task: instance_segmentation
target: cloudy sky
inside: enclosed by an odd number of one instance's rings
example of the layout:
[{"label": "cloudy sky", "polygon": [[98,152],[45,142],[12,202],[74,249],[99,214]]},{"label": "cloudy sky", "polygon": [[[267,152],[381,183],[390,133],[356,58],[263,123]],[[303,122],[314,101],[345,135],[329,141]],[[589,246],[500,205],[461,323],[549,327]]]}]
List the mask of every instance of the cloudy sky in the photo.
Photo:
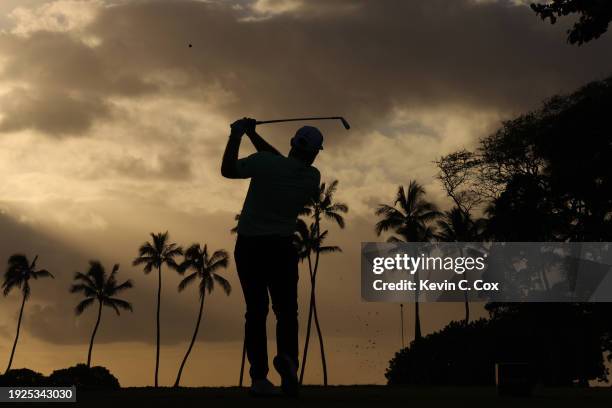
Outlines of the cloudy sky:
[{"label": "cloudy sky", "polygon": [[[124,295],[134,304],[135,312],[117,317],[105,310],[93,357],[94,363],[108,366],[125,385],[151,384],[154,361],[154,278],[130,265],[138,247],[150,231],[169,231],[174,240],[184,245],[199,241],[213,248],[233,249],[233,215],[240,210],[247,182],[223,180],[218,171],[230,121],[245,115],[261,119],[309,115],[345,115],[353,127],[348,133],[336,123],[321,123],[327,146],[317,163],[324,180],[341,180],[337,197],[351,206],[345,231],[330,225],[330,242],[341,246],[345,252],[323,258],[318,299],[327,348],[330,379],[333,383],[382,383],[388,360],[400,346],[398,306],[362,303],[359,294],[359,242],[375,240],[373,211],[378,203],[391,201],[398,186],[415,179],[426,186],[431,199],[444,208],[450,205],[439,190],[432,161],[453,150],[472,147],[479,138],[495,130],[502,120],[535,107],[545,98],[612,73],[611,36],[578,48],[565,44],[565,24],[545,25],[521,2],[460,0],[364,1],[290,0],[222,1],[2,0],[0,10],[0,260],[18,251],[40,256],[40,265],[52,271],[58,279],[34,282],[14,365],[46,372],[84,360],[94,312],[75,318],[73,310],[78,298],[66,292],[74,271],[85,270],[88,259],[100,259],[109,269],[114,262],[122,264],[120,275],[134,279],[136,288]],[[232,264],[225,273],[236,288],[229,298],[219,292],[208,298],[200,339],[183,376],[185,385],[233,385],[237,380],[241,349],[242,297]],[[162,328],[162,383],[169,383],[174,377],[198,312],[196,291],[176,292],[179,276],[169,271],[164,277]],[[0,359],[8,358],[20,302],[18,292],[0,300]],[[426,305],[422,309],[423,332],[434,331],[461,315],[461,305]],[[261,127],[260,133],[285,152],[296,124]],[[318,354],[314,351],[306,373],[308,382],[320,381]],[[301,306],[306,311],[307,281],[302,278]],[[413,331],[412,316],[408,307],[407,335]],[[253,151],[245,142],[243,154]]]}]

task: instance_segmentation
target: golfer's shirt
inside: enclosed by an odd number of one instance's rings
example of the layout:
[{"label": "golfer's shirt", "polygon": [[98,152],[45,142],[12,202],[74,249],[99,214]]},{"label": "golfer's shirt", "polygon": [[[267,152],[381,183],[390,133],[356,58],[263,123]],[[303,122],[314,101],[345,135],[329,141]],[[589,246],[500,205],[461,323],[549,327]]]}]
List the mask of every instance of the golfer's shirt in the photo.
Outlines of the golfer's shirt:
[{"label": "golfer's shirt", "polygon": [[289,236],[294,233],[298,214],[310,200],[318,194],[320,179],[320,172],[315,168],[293,158],[262,151],[237,161],[237,173],[240,178],[251,178],[249,188],[238,223],[238,233],[242,235],[254,236],[259,235],[272,235]]}]

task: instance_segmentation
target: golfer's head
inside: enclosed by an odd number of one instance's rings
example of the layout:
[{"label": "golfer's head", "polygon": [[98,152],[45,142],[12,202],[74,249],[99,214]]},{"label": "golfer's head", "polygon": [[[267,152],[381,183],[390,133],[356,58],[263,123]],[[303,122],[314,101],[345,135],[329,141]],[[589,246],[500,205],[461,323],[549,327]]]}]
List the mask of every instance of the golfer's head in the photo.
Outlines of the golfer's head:
[{"label": "golfer's head", "polygon": [[297,130],[295,135],[291,140],[291,149],[289,153],[290,156],[297,158],[309,164],[313,163],[319,151],[323,149],[323,135],[316,127],[308,126],[304,126]]}]

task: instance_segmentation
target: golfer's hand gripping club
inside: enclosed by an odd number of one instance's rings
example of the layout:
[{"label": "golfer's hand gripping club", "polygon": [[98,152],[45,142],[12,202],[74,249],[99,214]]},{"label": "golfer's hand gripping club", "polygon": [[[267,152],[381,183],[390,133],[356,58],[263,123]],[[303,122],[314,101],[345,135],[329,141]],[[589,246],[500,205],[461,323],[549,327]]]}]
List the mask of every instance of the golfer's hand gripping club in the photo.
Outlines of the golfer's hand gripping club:
[{"label": "golfer's hand gripping club", "polygon": [[234,122],[230,125],[231,131],[231,136],[236,137],[240,137],[244,135],[244,134],[251,135],[255,134],[255,129],[257,121],[255,119],[249,118],[244,117],[244,118],[238,120]]}]

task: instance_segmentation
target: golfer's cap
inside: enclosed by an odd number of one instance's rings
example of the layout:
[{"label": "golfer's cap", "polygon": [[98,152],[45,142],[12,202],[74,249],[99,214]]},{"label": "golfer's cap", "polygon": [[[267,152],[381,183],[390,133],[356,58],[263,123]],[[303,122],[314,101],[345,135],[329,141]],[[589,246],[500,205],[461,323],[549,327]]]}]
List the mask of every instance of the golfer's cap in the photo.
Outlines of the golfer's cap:
[{"label": "golfer's cap", "polygon": [[297,130],[295,136],[291,140],[291,146],[300,148],[308,150],[323,150],[323,136],[320,130],[315,127],[309,126],[304,126]]}]

